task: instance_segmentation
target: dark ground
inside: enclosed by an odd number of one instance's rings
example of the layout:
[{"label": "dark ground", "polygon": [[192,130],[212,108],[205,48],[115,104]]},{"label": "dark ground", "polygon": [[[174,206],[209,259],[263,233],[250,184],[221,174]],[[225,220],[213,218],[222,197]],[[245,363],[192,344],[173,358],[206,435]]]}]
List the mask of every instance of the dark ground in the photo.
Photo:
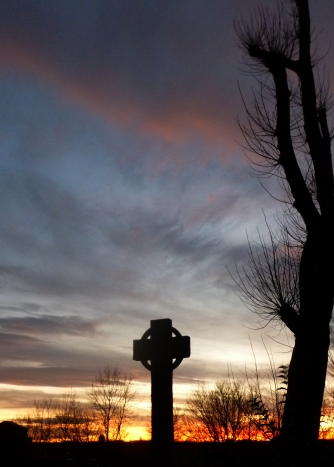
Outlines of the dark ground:
[{"label": "dark ground", "polygon": [[[251,442],[247,441],[220,443],[175,443],[174,448],[172,467],[214,467],[261,466],[309,466],[332,465],[334,461],[334,440],[320,441],[314,446],[305,445],[288,449],[271,442]],[[1,446],[2,458],[1,465],[7,466],[48,467],[110,467],[119,466],[126,467],[130,466],[141,467],[161,467],[166,465],[163,457],[157,462],[151,462],[151,443],[143,441],[136,442],[76,443],[29,444],[25,449],[21,447],[17,449],[14,445]]]}]

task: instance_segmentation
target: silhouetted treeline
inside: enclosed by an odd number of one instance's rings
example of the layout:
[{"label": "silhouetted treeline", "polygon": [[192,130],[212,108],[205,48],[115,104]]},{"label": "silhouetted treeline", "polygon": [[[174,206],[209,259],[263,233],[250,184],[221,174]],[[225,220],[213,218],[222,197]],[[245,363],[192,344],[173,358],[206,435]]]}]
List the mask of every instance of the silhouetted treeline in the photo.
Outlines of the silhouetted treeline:
[{"label": "silhouetted treeline", "polygon": [[85,401],[79,401],[75,392],[71,390],[65,393],[59,398],[54,398],[34,400],[32,409],[28,415],[14,420],[27,428],[29,438],[34,442],[43,443],[56,441],[61,442],[71,441],[76,442],[86,442],[98,440],[101,435],[107,440],[121,440],[126,438],[127,434],[126,429],[133,414],[132,402],[135,395],[135,390],[130,377],[121,373],[118,367],[105,366],[103,370],[99,372],[87,393]]},{"label": "silhouetted treeline", "polygon": [[[230,376],[217,382],[213,385],[201,383],[196,386],[189,395],[184,406],[174,407],[174,437],[176,441],[209,442],[219,442],[249,440],[272,440],[280,434],[285,399],[288,367],[284,364],[276,369],[271,356],[268,366],[259,370],[255,361],[255,370],[246,370],[242,379],[235,379],[233,369],[229,370]],[[105,367],[103,371],[99,373],[87,394],[87,400],[79,401],[75,393],[70,391],[55,399],[40,399],[34,401],[32,409],[28,415],[14,421],[25,427],[31,440],[35,443],[64,442],[79,442],[83,443],[101,440],[121,440],[126,438],[128,426],[135,423],[134,410],[135,387],[130,379],[122,376],[118,368]],[[328,387],[323,403],[319,437],[323,439],[334,438],[334,392],[331,387],[329,375]]]}]

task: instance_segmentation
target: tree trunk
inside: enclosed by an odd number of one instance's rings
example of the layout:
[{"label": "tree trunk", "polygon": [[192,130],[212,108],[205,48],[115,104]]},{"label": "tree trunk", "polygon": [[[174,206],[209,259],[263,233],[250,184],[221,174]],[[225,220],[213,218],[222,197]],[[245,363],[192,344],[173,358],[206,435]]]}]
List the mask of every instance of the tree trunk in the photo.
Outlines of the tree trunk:
[{"label": "tree trunk", "polygon": [[290,364],[288,376],[288,387],[282,427],[281,436],[291,442],[298,441],[312,442],[318,440],[321,412],[326,378],[330,337],[329,324],[332,316],[333,300],[333,276],[332,272],[333,256],[333,223],[330,219],[325,228],[318,227],[317,232],[309,233],[304,248],[301,260],[299,277],[300,299],[300,316],[299,325],[295,334],[295,343]]},{"label": "tree trunk", "polygon": [[308,442],[313,442],[318,439],[319,427],[327,367],[329,340],[329,325],[325,323],[320,327],[315,330],[315,324],[307,331],[305,330],[297,334],[290,364],[288,378],[288,388],[281,433],[283,441],[287,440],[291,443]]}]

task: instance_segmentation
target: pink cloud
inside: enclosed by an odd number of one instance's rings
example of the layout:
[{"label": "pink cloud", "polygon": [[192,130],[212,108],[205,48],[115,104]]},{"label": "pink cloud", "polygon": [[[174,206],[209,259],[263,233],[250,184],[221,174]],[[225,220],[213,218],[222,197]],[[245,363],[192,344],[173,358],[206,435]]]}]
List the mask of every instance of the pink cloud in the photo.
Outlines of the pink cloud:
[{"label": "pink cloud", "polygon": [[[176,96],[170,99],[168,108],[164,109],[164,102],[157,101],[154,111],[145,109],[140,103],[130,99],[126,94],[119,95],[120,84],[115,82],[112,77],[95,76],[93,81],[89,81],[79,74],[67,76],[61,69],[53,64],[51,59],[21,44],[16,43],[11,37],[1,37],[2,45],[0,52],[0,66],[10,72],[33,75],[45,85],[57,87],[67,102],[73,102],[100,116],[112,124],[117,124],[123,126],[131,126],[144,135],[161,139],[168,143],[193,143],[199,140],[204,140],[206,145],[223,145],[229,152],[237,150],[238,146],[235,141],[238,136],[233,118],[231,119],[227,108],[226,115],[222,120],[220,115],[213,119],[209,102],[205,107],[199,102],[189,100],[185,101],[178,100]],[[203,163],[208,163],[203,156]]]}]

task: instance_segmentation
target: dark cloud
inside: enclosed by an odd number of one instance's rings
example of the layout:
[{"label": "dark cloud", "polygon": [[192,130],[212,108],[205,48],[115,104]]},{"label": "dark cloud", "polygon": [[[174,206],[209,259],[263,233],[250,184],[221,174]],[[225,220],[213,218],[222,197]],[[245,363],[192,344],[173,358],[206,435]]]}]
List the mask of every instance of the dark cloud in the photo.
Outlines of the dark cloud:
[{"label": "dark cloud", "polygon": [[1,333],[2,358],[6,358],[6,357],[10,358],[10,350],[6,353],[5,349],[7,348],[9,349],[17,348],[19,356],[19,358],[28,359],[28,361],[31,357],[31,355],[25,355],[25,351],[29,348],[29,349],[33,348],[38,344],[42,342],[40,340],[33,337],[20,335],[20,334],[5,333]]},{"label": "dark cloud", "polygon": [[[1,320],[2,328],[6,332],[0,332],[1,344],[1,357],[0,376],[2,384],[12,384],[38,386],[45,385],[63,387],[86,386],[90,384],[99,370],[107,364],[118,365],[127,372],[131,362],[130,357],[117,350],[106,349],[103,344],[107,344],[104,333],[98,335],[80,333],[80,329],[72,334],[64,332],[50,332],[50,325],[44,323],[44,328],[40,326],[34,330],[29,327],[36,322],[28,319],[22,321],[28,322],[29,326],[23,326],[16,321],[10,320]],[[65,325],[70,320],[62,319]],[[91,347],[95,340],[95,350]],[[80,339],[84,334],[85,340]]]},{"label": "dark cloud", "polygon": [[[72,367],[70,368],[54,366],[56,367],[48,367],[38,368],[28,367],[2,368],[0,371],[1,379],[3,384],[22,385],[32,386],[36,385],[39,386],[70,387],[82,387],[89,386],[94,380],[95,374],[98,373],[91,368],[78,368]],[[98,366],[98,372],[100,369]]]},{"label": "dark cloud", "polygon": [[0,306],[0,310],[3,311],[7,311],[11,313],[16,312],[22,312],[23,310],[23,309],[19,307],[9,306]]},{"label": "dark cloud", "polygon": [[32,387],[30,391],[26,388],[25,390],[16,390],[12,387],[9,389],[0,388],[0,404],[3,409],[25,409],[29,410],[33,408],[34,400],[46,399],[59,397],[59,394],[55,393],[54,394],[50,393],[46,394],[46,393],[40,390],[36,389]]},{"label": "dark cloud", "polygon": [[96,328],[99,323],[95,320],[86,320],[79,316],[60,316],[40,314],[38,317],[6,318],[0,318],[0,328],[5,332],[17,333],[27,335],[55,335],[86,336],[88,335],[93,337],[97,332]]},{"label": "dark cloud", "polygon": [[35,303],[23,303],[22,305],[23,309],[28,311],[31,312],[38,312],[42,308],[39,304]]},{"label": "dark cloud", "polygon": [[46,336],[33,337],[25,334],[17,333],[1,332],[1,357],[5,360],[15,360],[28,363],[33,362],[50,366],[54,365],[58,359],[69,364],[77,357],[80,352],[77,353],[69,348],[65,340],[63,346],[59,346],[59,341],[57,342],[56,338],[52,339],[52,340]]}]

